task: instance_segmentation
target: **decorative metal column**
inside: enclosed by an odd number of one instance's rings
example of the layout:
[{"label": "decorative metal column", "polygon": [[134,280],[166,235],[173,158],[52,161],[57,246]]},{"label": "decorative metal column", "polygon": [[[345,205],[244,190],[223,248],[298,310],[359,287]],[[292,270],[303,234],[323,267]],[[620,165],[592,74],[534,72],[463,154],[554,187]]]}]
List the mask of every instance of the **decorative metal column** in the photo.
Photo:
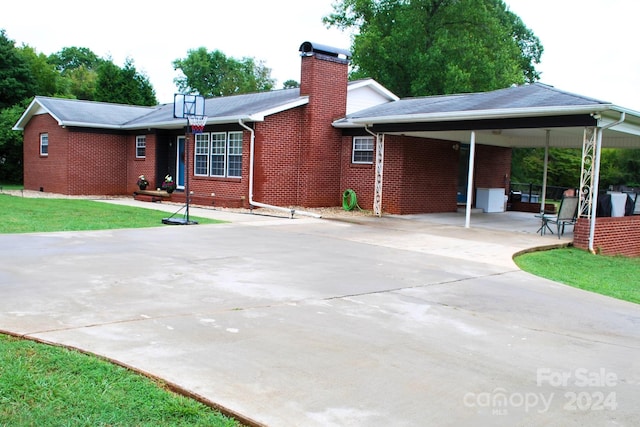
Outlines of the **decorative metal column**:
[{"label": "decorative metal column", "polygon": [[585,127],[584,132],[582,152],[582,158],[580,184],[580,195],[578,215],[580,217],[591,218],[593,198],[594,169],[596,157],[597,128],[593,127]]},{"label": "decorative metal column", "polygon": [[373,208],[375,216],[382,217],[382,199],[383,177],[384,153],[384,134],[377,133],[376,136],[376,148],[375,171],[375,187]]}]

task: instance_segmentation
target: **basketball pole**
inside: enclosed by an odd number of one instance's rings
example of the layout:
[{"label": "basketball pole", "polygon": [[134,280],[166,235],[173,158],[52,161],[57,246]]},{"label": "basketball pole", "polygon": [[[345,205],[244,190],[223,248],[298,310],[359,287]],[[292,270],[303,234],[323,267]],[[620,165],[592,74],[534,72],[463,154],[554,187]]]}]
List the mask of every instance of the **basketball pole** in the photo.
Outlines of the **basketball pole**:
[{"label": "basketball pole", "polygon": [[186,218],[186,224],[190,224],[189,215],[190,196],[189,181],[189,160],[190,130],[190,125],[188,117],[187,119],[187,125],[185,135],[185,196],[186,204],[185,208]]}]

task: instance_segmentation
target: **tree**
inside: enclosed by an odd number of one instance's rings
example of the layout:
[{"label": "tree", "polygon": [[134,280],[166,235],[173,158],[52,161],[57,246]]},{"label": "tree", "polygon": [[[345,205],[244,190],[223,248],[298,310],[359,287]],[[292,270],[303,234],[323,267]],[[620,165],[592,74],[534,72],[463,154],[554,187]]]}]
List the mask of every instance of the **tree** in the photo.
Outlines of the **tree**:
[{"label": "tree", "polygon": [[300,83],[294,80],[288,80],[283,83],[283,89],[297,88],[300,87]]},{"label": "tree", "polygon": [[23,58],[24,62],[28,65],[35,80],[35,85],[34,94],[45,96],[53,96],[57,94],[58,82],[60,75],[54,66],[48,62],[47,56],[43,54],[38,54],[31,46],[24,46],[21,48],[17,49],[17,53]]},{"label": "tree", "polygon": [[29,99],[26,99],[14,105],[0,110],[0,183],[21,183],[23,179],[23,132],[12,131],[12,128],[19,119],[29,104]]},{"label": "tree", "polygon": [[99,66],[95,92],[95,99],[96,101],[149,106],[157,104],[155,93],[146,76],[137,72],[131,59],[127,59],[123,68],[119,67],[109,60],[105,61]]},{"label": "tree", "polygon": [[48,59],[51,64],[55,66],[60,73],[64,74],[69,71],[84,67],[85,69],[96,70],[104,60],[100,58],[93,52],[90,49],[82,47],[65,47],[58,52],[50,55]]},{"label": "tree", "polygon": [[181,92],[190,93],[195,92],[205,97],[213,97],[272,90],[275,82],[270,76],[271,70],[264,66],[263,62],[256,63],[254,59],[246,57],[240,60],[228,57],[218,49],[208,53],[207,48],[201,47],[195,50],[189,50],[186,58],[176,59],[173,63],[174,70],[180,70],[184,76],[173,79]]},{"label": "tree", "polygon": [[372,77],[399,96],[416,96],[493,90],[536,80],[540,77],[533,64],[538,63],[543,50],[539,40],[501,0],[343,0],[334,5],[334,13],[323,18],[325,24],[343,29],[358,28],[352,47],[354,69],[350,78]]},{"label": "tree", "polygon": [[0,30],[0,109],[6,108],[34,95],[37,88],[36,80],[32,73],[28,63],[23,56],[17,50],[13,41],[8,39],[5,34],[5,30]]},{"label": "tree", "polygon": [[57,87],[57,95],[71,97],[84,100],[95,100],[95,94],[98,77],[98,69],[105,61],[89,49],[82,47],[66,47],[54,54],[51,54],[48,58],[48,62],[56,68],[60,75]]}]

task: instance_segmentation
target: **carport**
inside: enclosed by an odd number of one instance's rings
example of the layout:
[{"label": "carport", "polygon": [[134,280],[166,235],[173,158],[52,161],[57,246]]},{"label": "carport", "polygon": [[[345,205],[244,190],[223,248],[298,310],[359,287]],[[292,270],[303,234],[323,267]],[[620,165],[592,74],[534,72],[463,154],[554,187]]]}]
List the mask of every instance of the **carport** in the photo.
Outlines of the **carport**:
[{"label": "carport", "polygon": [[374,214],[381,216],[385,135],[403,135],[430,139],[447,140],[469,144],[469,165],[467,189],[465,227],[470,228],[476,144],[513,148],[526,148],[545,147],[542,203],[544,207],[547,176],[548,148],[582,148],[582,162],[579,187],[580,201],[578,216],[589,220],[589,250],[594,251],[593,247],[598,199],[600,158],[602,148],[640,148],[640,113],[635,111],[591,98],[559,90],[553,87],[539,83],[535,83],[488,92],[402,99],[360,111],[334,123],[335,127],[344,128],[364,127],[376,140]]}]

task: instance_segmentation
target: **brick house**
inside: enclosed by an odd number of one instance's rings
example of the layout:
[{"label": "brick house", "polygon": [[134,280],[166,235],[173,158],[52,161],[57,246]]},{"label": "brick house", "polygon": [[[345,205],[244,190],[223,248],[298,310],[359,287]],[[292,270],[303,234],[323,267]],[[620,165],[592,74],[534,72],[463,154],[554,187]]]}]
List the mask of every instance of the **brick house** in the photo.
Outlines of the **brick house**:
[{"label": "brick house", "polygon": [[186,170],[193,204],[242,207],[267,205],[313,207],[340,206],[345,189],[354,189],[361,207],[396,214],[455,212],[460,202],[473,200],[476,188],[508,188],[512,146],[544,146],[544,130],[554,129],[551,140],[555,146],[581,146],[583,137],[565,133],[600,123],[594,114],[616,113],[610,104],[567,93],[538,83],[483,93],[400,99],[372,79],[348,82],[349,52],[305,41],[300,47],[301,67],[300,88],[206,99],[205,106],[207,121],[203,134],[185,136],[186,120],[173,118],[173,104],[143,107],[41,97],[35,98],[13,129],[24,130],[24,189],[75,195],[123,195],[135,193],[137,177],[144,174],[155,189],[167,173],[175,177],[179,189],[171,195],[172,200],[183,201]]}]

